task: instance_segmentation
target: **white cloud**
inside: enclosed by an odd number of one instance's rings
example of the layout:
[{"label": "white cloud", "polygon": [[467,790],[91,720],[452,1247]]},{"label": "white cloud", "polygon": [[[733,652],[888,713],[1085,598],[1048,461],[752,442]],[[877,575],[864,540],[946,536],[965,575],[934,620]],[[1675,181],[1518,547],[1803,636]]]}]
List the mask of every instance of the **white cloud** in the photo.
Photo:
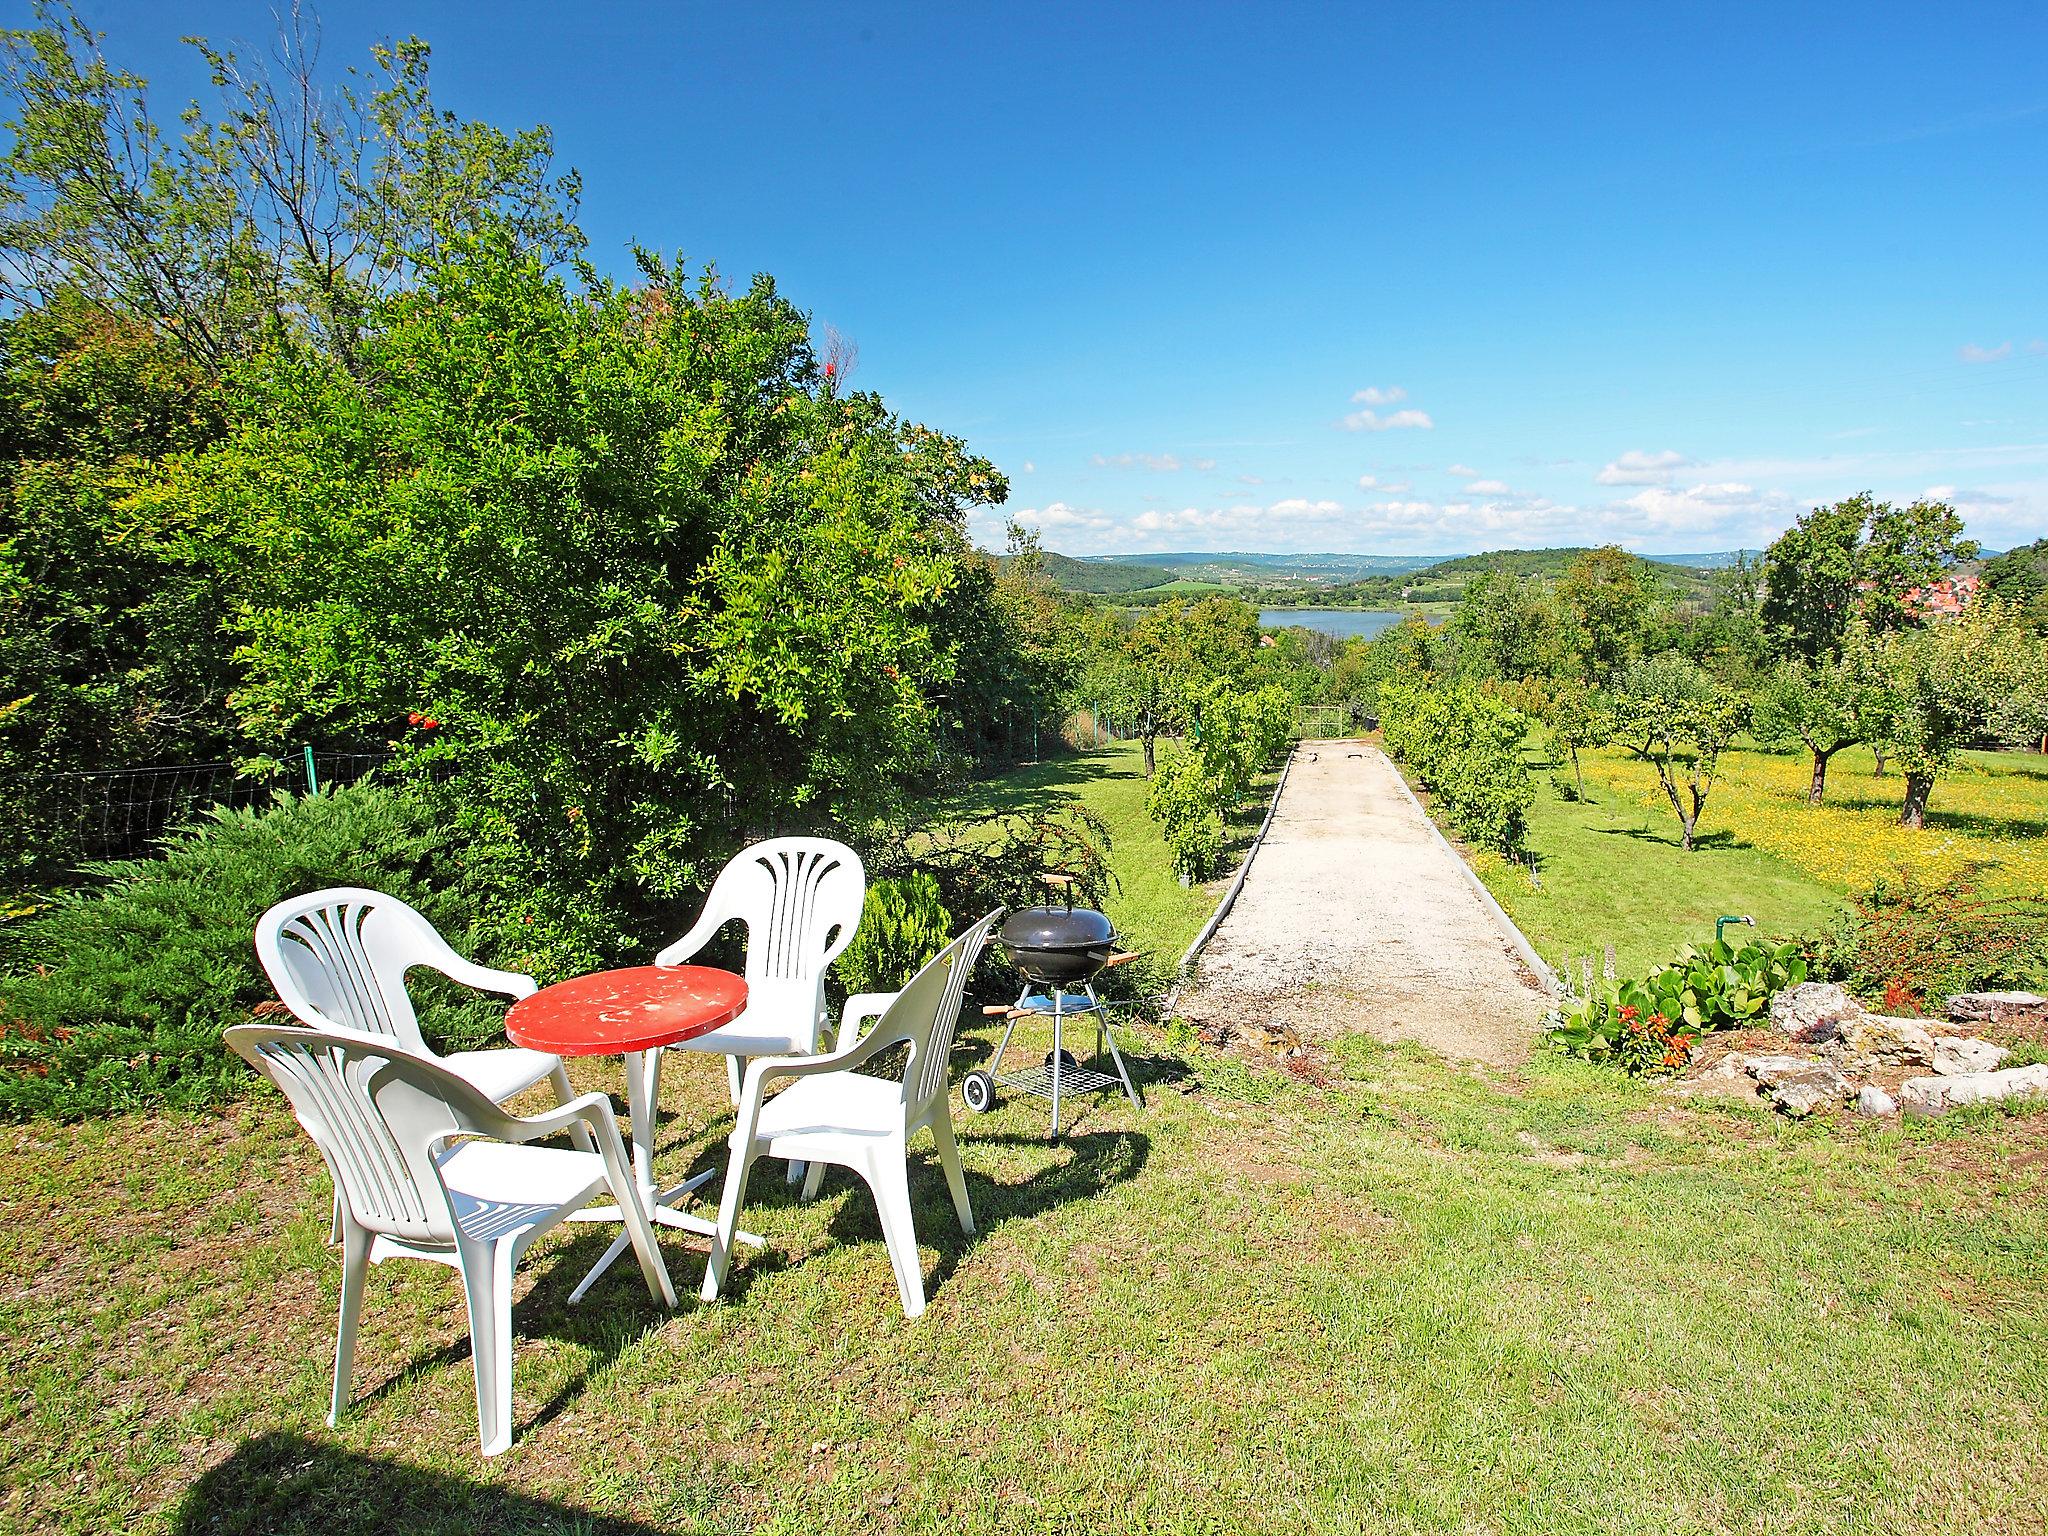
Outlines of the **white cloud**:
[{"label": "white cloud", "polygon": [[1369,409],[1347,414],[1340,423],[1345,430],[1375,432],[1400,429],[1433,429],[1435,423],[1426,412],[1411,407],[1383,416]]},{"label": "white cloud", "polygon": [[1475,478],[1481,473],[1476,469],[1460,463],[1454,463],[1444,472],[1451,476],[1463,478]]},{"label": "white cloud", "polygon": [[1247,486],[1259,486],[1265,483],[1263,477],[1251,474],[1239,474],[1236,478],[1239,484]]},{"label": "white cloud", "polygon": [[2048,339],[2037,338],[2029,341],[2025,349],[2028,355],[2037,356],[2048,354]]},{"label": "white cloud", "polygon": [[1977,364],[2000,361],[2010,357],[2014,351],[2012,342],[2008,340],[1988,348],[1973,343],[1965,344],[1958,349],[1958,358],[1967,363]]},{"label": "white cloud", "polygon": [[1353,404],[1372,406],[1379,406],[1399,403],[1407,399],[1407,391],[1401,386],[1391,386],[1384,389],[1376,387],[1369,387],[1356,391],[1351,398]]},{"label": "white cloud", "polygon": [[1471,480],[1465,488],[1467,493],[1475,495],[1499,496],[1510,494],[1510,487],[1502,481],[1487,479]]},{"label": "white cloud", "polygon": [[1023,462],[1021,472],[1025,474],[1030,474],[1035,472],[1035,463],[1028,460]]},{"label": "white cloud", "polygon": [[1595,477],[1596,483],[1609,486],[1630,485],[1660,485],[1669,483],[1675,470],[1690,466],[1693,461],[1674,450],[1659,451],[1629,450],[1602,468]]},{"label": "white cloud", "polygon": [[1218,462],[1213,458],[1198,458],[1191,461],[1193,468],[1199,472],[1207,473],[1214,470]]}]

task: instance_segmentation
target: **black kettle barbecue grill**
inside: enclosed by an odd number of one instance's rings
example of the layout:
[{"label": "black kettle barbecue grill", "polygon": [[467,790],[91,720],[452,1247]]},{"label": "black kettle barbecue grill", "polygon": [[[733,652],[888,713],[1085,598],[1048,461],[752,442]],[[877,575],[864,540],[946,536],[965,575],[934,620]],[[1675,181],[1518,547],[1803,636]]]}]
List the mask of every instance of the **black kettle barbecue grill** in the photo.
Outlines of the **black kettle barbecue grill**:
[{"label": "black kettle barbecue grill", "polygon": [[[1058,1137],[1061,1097],[1121,1086],[1135,1109],[1143,1104],[1118,1051],[1109,1014],[1094,989],[1093,978],[1105,968],[1137,958],[1137,954],[1116,952],[1114,927],[1102,912],[1068,906],[1039,906],[1012,912],[996,936],[1027,983],[1014,1006],[996,1005],[984,1011],[1007,1016],[1004,1034],[986,1070],[975,1070],[963,1081],[963,1097],[969,1109],[982,1113],[995,1105],[999,1086],[1051,1100],[1051,1135]],[[1002,1063],[1020,1019],[1047,1015],[1053,1020],[1053,1047],[1040,1064],[1021,1071],[1003,1072]],[[1063,1026],[1068,1017],[1090,1014],[1098,1032],[1093,1066],[1084,1068],[1063,1046]],[[1101,1071],[1105,1047],[1115,1074]]]}]

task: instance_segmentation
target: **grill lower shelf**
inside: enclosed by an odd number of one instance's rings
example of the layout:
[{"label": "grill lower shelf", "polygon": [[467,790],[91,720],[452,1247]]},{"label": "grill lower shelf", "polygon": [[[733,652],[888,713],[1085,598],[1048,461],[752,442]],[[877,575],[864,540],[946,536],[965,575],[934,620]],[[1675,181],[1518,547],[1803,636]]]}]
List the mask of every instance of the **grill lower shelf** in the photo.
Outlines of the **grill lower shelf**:
[{"label": "grill lower shelf", "polygon": [[[997,1084],[1015,1091],[1049,1099],[1053,1097],[1053,1072],[1050,1066],[1043,1064],[1023,1070],[994,1074]],[[1058,1075],[1061,1098],[1072,1094],[1093,1092],[1113,1086],[1121,1086],[1120,1079],[1113,1075],[1086,1067],[1063,1067]]]}]

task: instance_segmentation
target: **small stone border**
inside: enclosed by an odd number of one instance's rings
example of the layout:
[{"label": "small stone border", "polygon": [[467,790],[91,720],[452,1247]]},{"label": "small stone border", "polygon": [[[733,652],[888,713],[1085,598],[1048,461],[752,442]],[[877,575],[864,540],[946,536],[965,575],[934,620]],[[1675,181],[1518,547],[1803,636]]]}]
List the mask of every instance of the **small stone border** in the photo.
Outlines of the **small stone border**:
[{"label": "small stone border", "polygon": [[1299,746],[1298,741],[1290,750],[1279,775],[1264,818],[1219,905],[1180,959],[1173,982],[1162,1003],[1159,1023],[1163,1025],[1171,1018],[1181,990],[1196,959],[1234,905],[1253,861],[1268,832]]},{"label": "small stone border", "polygon": [[1376,747],[1388,760],[1401,791],[1416,809],[1443,850],[1460,871],[1511,947],[1546,992],[1560,1000],[1568,994],[1559,979],[1487,887],[1472,866],[1444,834],[1408,783],[1400,768],[1384,750]]}]

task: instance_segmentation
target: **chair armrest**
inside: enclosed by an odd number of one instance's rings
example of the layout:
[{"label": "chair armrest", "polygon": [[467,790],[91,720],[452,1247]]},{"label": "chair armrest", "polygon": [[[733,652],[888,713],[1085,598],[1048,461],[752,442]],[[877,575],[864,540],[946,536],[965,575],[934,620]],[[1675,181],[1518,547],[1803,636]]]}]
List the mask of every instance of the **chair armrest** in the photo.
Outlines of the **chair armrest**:
[{"label": "chair armrest", "polygon": [[487,968],[452,954],[432,963],[451,979],[474,989],[503,995],[516,1000],[525,998],[538,990],[538,985],[533,977],[521,973]]},{"label": "chair armrest", "polygon": [[805,1057],[774,1057],[754,1058],[747,1067],[730,1144],[737,1148],[752,1141],[768,1083],[774,1079],[806,1077],[853,1070],[896,1041],[875,1030],[851,1046],[825,1054]]},{"label": "chair armrest", "polygon": [[684,963],[701,950],[732,917],[723,911],[722,903],[710,899],[693,926],[686,934],[657,952],[654,963],[661,966],[677,965]]},{"label": "chair armrest", "polygon": [[844,1005],[835,1051],[847,1051],[858,1039],[857,1026],[880,1017],[895,1000],[899,993],[863,993],[850,996]]},{"label": "chair armrest", "polygon": [[603,1093],[591,1092],[544,1112],[529,1116],[506,1115],[504,1125],[495,1128],[494,1139],[517,1143],[529,1142],[566,1130],[579,1123],[589,1126],[602,1144],[607,1130],[615,1139],[619,1134],[610,1099]]}]

